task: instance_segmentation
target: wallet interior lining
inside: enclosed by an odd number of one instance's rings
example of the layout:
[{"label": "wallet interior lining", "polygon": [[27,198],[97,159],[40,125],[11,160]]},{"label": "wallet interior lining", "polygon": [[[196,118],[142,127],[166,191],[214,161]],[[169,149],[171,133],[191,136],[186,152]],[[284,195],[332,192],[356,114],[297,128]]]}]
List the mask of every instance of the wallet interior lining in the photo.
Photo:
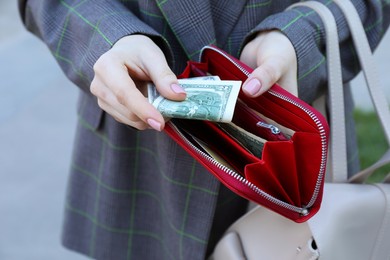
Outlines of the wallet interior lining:
[{"label": "wallet interior lining", "polygon": [[[260,159],[256,157],[229,136],[216,125],[213,123],[205,121],[193,120],[188,120],[184,119],[178,120],[177,119],[173,121],[180,131],[187,132],[186,136],[191,135],[197,138],[208,145],[208,147],[218,154],[221,157],[232,166],[234,170],[244,176],[244,169],[247,164],[255,163],[260,161]],[[195,145],[198,147],[200,145]]]}]

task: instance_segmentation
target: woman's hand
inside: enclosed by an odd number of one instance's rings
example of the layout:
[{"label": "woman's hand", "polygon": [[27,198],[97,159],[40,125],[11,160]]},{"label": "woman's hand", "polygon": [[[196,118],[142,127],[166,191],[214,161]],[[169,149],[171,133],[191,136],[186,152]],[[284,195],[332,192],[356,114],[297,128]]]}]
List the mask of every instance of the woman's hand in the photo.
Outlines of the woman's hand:
[{"label": "woman's hand", "polygon": [[239,59],[255,70],[252,73],[244,83],[243,86],[243,90],[248,96],[256,97],[267,91],[274,83],[278,83],[282,87],[297,97],[298,93],[297,80],[297,60],[295,50],[292,44],[284,34],[276,30],[272,31],[262,32],[245,46]]},{"label": "woman's hand", "polygon": [[106,112],[120,122],[141,130],[146,129],[151,127],[156,130],[161,131],[164,127],[165,122],[162,116],[148,101],[144,95],[146,88],[146,82],[151,81],[155,84],[159,93],[163,96],[172,100],[184,100],[186,96],[185,92],[179,85],[176,77],[169,67],[162,51],[150,38],[142,35],[131,35],[123,38],[116,42],[111,49],[101,56],[97,61],[94,66],[95,75],[90,87],[91,93],[97,97],[99,106]]}]

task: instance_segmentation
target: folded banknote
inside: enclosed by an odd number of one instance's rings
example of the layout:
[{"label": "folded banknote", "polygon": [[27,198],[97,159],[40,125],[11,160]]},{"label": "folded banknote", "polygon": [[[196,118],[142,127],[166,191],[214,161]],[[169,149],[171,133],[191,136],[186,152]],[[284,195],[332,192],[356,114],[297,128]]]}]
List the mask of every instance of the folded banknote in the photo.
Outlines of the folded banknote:
[{"label": "folded banknote", "polygon": [[149,101],[164,117],[173,118],[179,118],[214,121],[219,122],[231,122],[241,85],[241,81],[219,80],[219,78],[214,76],[207,76],[190,79],[183,79],[179,80],[179,85],[185,90],[187,95],[185,101],[175,101],[169,100],[161,96],[157,91],[156,87],[151,83],[148,84],[148,97]]}]

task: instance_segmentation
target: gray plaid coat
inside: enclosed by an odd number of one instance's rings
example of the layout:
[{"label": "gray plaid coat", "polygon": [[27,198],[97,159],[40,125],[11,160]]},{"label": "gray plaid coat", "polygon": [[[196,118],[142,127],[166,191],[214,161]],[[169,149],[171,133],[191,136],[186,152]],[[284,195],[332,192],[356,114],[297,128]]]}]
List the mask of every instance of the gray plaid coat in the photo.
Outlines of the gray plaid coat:
[{"label": "gray plaid coat", "polygon": [[[188,59],[197,60],[201,47],[213,43],[236,57],[244,44],[262,30],[279,29],[289,37],[296,49],[299,65],[299,96],[309,102],[325,91],[326,81],[323,30],[321,22],[311,10],[303,8],[284,11],[294,0],[275,1],[269,0],[147,0],[27,0],[19,2],[21,16],[27,28],[46,43],[64,72],[80,89],[78,124],[66,203],[63,243],[67,247],[96,259],[203,259],[225,228],[245,211],[246,202],[220,186],[218,181],[164,134],[150,130],[136,131],[121,124],[100,110],[95,99],[89,92],[89,86],[93,76],[93,65],[100,55],[108,50],[122,36],[138,33],[150,36],[163,50],[173,70],[179,74]],[[388,1],[372,1],[354,0],[364,24],[373,48],[377,45],[389,22],[390,7]],[[337,16],[340,27],[340,41],[343,58],[344,80],[348,81],[357,74],[359,66],[348,38],[349,32],[345,28],[345,21],[331,1],[323,0]],[[351,131],[349,152],[350,165],[356,165],[357,156]],[[350,91],[346,88],[349,114],[352,107]]]}]

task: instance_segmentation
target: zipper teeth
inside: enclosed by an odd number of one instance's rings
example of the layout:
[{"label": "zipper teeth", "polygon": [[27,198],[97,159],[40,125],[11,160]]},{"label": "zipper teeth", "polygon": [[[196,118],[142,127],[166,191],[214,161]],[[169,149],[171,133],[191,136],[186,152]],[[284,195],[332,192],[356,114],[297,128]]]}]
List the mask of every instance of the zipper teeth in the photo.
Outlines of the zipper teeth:
[{"label": "zipper teeth", "polygon": [[311,119],[315,122],[319,131],[321,139],[322,149],[321,161],[319,173],[314,191],[313,190],[313,195],[306,207],[309,208],[313,205],[318,196],[325,171],[326,167],[327,150],[326,149],[326,134],[323,126],[321,122],[318,118],[314,113],[295,101],[291,99],[272,90],[270,90],[269,93],[297,106],[307,114],[308,114]]},{"label": "zipper teeth", "polygon": [[197,147],[190,142],[181,132],[178,127],[171,122],[168,122],[174,130],[175,132],[179,134],[186,143],[194,150],[204,158],[211,162],[216,167],[247,186],[258,194],[270,201],[282,207],[301,214],[306,215],[307,210],[304,208],[297,207],[289,204],[278,199],[272,196],[265,192],[249,181],[233,170],[217,161],[212,157],[205,153]]},{"label": "zipper teeth", "polygon": [[[326,145],[326,134],[323,125],[315,114],[295,101],[285,96],[270,90],[269,93],[282,99],[298,107],[306,113],[316,124],[320,134],[322,147],[321,164],[320,163],[319,175],[317,179],[315,188],[311,199],[307,205],[303,208],[295,207],[288,204],[287,203],[288,208],[294,207],[293,208],[298,209],[301,214],[307,214],[307,208],[310,208],[314,203],[318,197],[322,181],[323,180],[325,171],[327,154]],[[242,72],[247,76],[251,75],[247,70],[233,60],[223,52],[218,49],[208,46],[206,46],[201,49],[200,57],[202,57],[203,51],[206,49],[210,49],[217,52],[223,56],[231,62]],[[261,190],[256,186],[250,182],[251,186],[250,187],[260,194],[257,190],[258,190],[268,198],[272,198],[273,201],[278,200]],[[245,180],[244,183],[249,182],[243,178],[239,175],[243,179]],[[287,204],[283,202],[281,201],[284,204]]]},{"label": "zipper teeth", "polygon": [[236,67],[240,69],[240,71],[244,73],[247,76],[251,75],[250,74],[247,70],[233,60],[223,52],[218,49],[214,48],[210,46],[206,46],[202,48],[200,53],[200,57],[202,57],[204,49],[210,49],[217,52],[233,63]]}]

